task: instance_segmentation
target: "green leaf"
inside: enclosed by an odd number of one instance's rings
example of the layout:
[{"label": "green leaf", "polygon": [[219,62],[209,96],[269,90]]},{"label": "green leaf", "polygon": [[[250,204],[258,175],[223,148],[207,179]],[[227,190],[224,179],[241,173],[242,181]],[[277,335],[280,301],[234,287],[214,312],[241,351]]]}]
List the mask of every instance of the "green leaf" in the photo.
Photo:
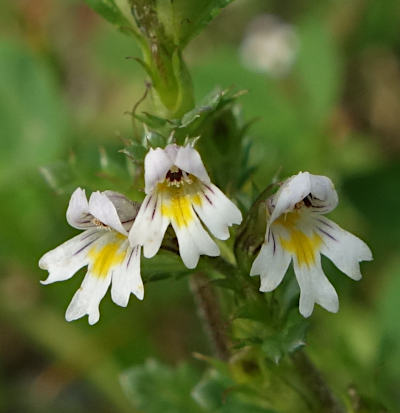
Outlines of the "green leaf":
[{"label": "green leaf", "polygon": [[186,364],[181,364],[175,368],[167,366],[153,359],[147,361],[142,365],[133,367],[121,375],[121,383],[124,390],[134,406],[141,411],[148,413],[198,413],[203,412],[191,396],[192,389],[198,379],[197,373]]},{"label": "green leaf", "polygon": [[218,88],[210,93],[193,109],[185,114],[182,118],[180,124],[180,128],[185,128],[197,119],[201,117],[205,113],[213,111],[221,100],[223,95],[223,91]]},{"label": "green leaf", "polygon": [[[192,392],[193,397],[201,407],[210,412],[219,413],[275,413],[270,409],[261,407],[250,402],[252,395],[252,391],[245,386],[237,385],[230,377],[223,375],[215,370],[210,370],[205,375],[201,381],[195,386]],[[249,400],[244,400],[244,393]]]},{"label": "green leaf", "polygon": [[171,129],[175,124],[167,119],[157,116],[151,114],[146,112],[142,112],[141,114],[134,114],[135,118],[139,120],[152,129],[159,129],[169,125]]},{"label": "green leaf", "polygon": [[162,147],[162,148],[166,146],[167,141],[165,137],[158,133],[153,131],[149,132],[145,135],[145,137],[146,141],[149,143],[152,148]]},{"label": "green leaf", "polygon": [[283,351],[281,343],[281,338],[279,337],[269,337],[269,338],[265,340],[261,347],[262,349],[269,359],[273,361],[274,363],[278,364],[284,354]]},{"label": "green leaf", "polygon": [[84,0],[88,5],[107,21],[116,26],[124,33],[133,35],[135,37],[139,40],[140,38],[134,23],[134,21],[130,13],[130,8],[127,0]]},{"label": "green leaf", "polygon": [[267,408],[263,408],[237,400],[234,401],[230,400],[220,408],[217,412],[218,413],[274,413],[278,413],[277,411]]},{"label": "green leaf", "polygon": [[123,153],[133,160],[136,161],[143,161],[147,153],[148,149],[139,142],[135,141],[131,141],[128,146],[127,146],[119,152]]},{"label": "green leaf", "polygon": [[157,8],[160,21],[162,22],[166,32],[175,42],[181,49],[219,14],[222,9],[232,2],[232,0],[177,0],[171,1],[157,0]]},{"label": "green leaf", "polygon": [[298,313],[297,309],[294,309],[289,315],[282,329],[278,330],[273,334],[266,337],[261,347],[266,356],[275,363],[278,364],[281,358],[297,350],[305,345],[306,335],[308,328],[309,322],[301,317]]},{"label": "green leaf", "polygon": [[150,260],[142,260],[141,269],[143,281],[146,283],[168,278],[173,278],[177,279],[187,275],[192,271],[183,266],[182,262],[179,256],[170,253],[165,251],[160,251],[157,255]]},{"label": "green leaf", "polygon": [[224,402],[224,392],[235,383],[232,380],[222,375],[215,370],[209,370],[206,375],[194,388],[192,392],[192,396],[200,406],[207,410],[213,411],[218,408],[222,406]]}]

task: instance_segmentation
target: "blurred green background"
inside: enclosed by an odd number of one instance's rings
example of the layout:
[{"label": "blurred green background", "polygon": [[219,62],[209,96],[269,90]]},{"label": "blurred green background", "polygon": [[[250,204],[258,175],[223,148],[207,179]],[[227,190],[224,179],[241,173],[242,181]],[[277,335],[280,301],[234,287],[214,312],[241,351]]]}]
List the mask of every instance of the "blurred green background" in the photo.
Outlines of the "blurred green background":
[{"label": "blurred green background", "polygon": [[[112,304],[108,294],[101,304],[101,322],[90,328],[85,318],[69,324],[64,319],[64,311],[83,277],[83,270],[69,281],[44,287],[38,283],[47,275],[36,266],[41,255],[77,233],[64,220],[69,195],[77,182],[88,190],[115,189],[140,198],[127,171],[127,158],[117,151],[123,147],[123,139],[131,136],[131,121],[125,114],[144,93],[145,74],[132,58],[141,55],[135,44],[97,16],[80,0],[16,0],[3,3],[0,19],[0,328],[0,412],[133,412],[119,385],[119,375],[122,370],[154,356],[171,365],[192,358],[192,352],[210,353],[185,279],[148,283],[143,303],[132,297],[127,310]],[[332,177],[342,202],[332,215],[342,226],[366,240],[374,252],[375,262],[363,264],[364,278],[358,284],[344,277],[326,260],[326,271],[339,293],[341,308],[336,316],[317,308],[313,315],[309,343],[310,354],[335,388],[344,391],[353,384],[361,394],[379,400],[394,412],[400,411],[400,254],[400,189],[400,2],[396,0],[332,0],[321,2],[298,0],[238,0],[227,7],[215,21],[189,45],[185,55],[193,77],[197,100],[218,86],[249,90],[241,99],[244,119],[257,119],[248,133],[253,143],[251,159],[256,168],[253,184],[263,189],[279,169],[282,177],[303,170]],[[291,28],[297,39],[293,65],[280,75],[250,68],[239,54],[251,20],[269,13]]]}]

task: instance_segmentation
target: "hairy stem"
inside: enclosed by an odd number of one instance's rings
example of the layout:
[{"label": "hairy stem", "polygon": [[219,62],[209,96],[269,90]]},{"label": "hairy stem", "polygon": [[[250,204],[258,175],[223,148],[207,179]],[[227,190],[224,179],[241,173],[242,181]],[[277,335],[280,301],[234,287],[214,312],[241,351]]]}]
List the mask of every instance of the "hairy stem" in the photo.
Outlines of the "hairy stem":
[{"label": "hairy stem", "polygon": [[311,391],[315,399],[319,405],[316,411],[326,413],[346,413],[346,411],[340,402],[333,393],[326,382],[321,373],[308,357],[304,351],[300,350],[293,354],[292,359],[295,366],[307,386]]},{"label": "hairy stem", "polygon": [[226,326],[223,321],[218,301],[214,291],[207,278],[203,273],[197,272],[190,277],[190,287],[195,299],[196,304],[205,329],[213,345],[216,356],[222,360],[226,360],[230,357],[228,339],[226,335]]}]

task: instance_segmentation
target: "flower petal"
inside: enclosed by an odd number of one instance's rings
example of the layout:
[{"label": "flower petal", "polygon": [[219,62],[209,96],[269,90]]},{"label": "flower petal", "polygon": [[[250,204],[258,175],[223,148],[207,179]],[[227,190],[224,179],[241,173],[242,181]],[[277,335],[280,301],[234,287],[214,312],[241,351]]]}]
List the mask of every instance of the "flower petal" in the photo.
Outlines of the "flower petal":
[{"label": "flower petal", "polygon": [[312,206],[316,212],[321,213],[327,213],[335,209],[338,203],[338,196],[336,191],[332,182],[329,178],[325,176],[315,175],[310,174],[310,179],[311,187],[310,192],[312,196],[319,201],[312,200]]},{"label": "flower petal", "polygon": [[164,149],[171,162],[171,166],[175,164],[176,157],[180,147],[176,144],[168,144]]},{"label": "flower petal", "polygon": [[134,247],[138,245],[143,246],[143,253],[146,258],[151,258],[157,253],[160,247],[166,230],[170,222],[168,218],[161,213],[161,208],[163,196],[160,192],[159,194],[150,194],[146,196],[140,208],[139,212],[129,233],[129,240],[132,247]]},{"label": "flower petal", "polygon": [[103,235],[90,248],[87,254],[89,265],[88,271],[79,289],[75,294],[67,310],[66,315],[67,321],[75,320],[87,314],[89,315],[89,324],[93,324],[97,322],[99,318],[99,303],[104,296],[110,284],[113,273],[125,261],[127,250],[129,244],[126,237],[115,231],[103,230]]},{"label": "flower petal", "polygon": [[239,225],[242,220],[242,215],[240,211],[233,202],[228,199],[219,188],[212,184],[208,185],[210,186],[204,185],[204,192],[197,197],[193,197],[193,206],[197,214],[214,236],[221,240],[225,240],[229,238],[229,227],[233,224]]},{"label": "flower petal", "polygon": [[273,211],[270,218],[270,224],[271,224],[284,213],[292,211],[297,203],[301,201],[309,194],[311,189],[310,176],[309,172],[300,172],[300,173],[287,179],[272,198],[272,203]]},{"label": "flower petal", "polygon": [[116,208],[109,198],[103,193],[96,191],[91,194],[89,201],[89,212],[97,219],[102,223],[121,233],[122,234],[127,235],[127,232],[121,223],[120,219],[117,212]]},{"label": "flower petal", "polygon": [[128,305],[130,294],[133,293],[138,299],[142,300],[144,295],[144,288],[140,273],[140,245],[133,248],[129,247],[124,262],[118,267],[114,269],[112,277],[112,285],[111,292],[112,300],[118,305],[125,307]]},{"label": "flower petal", "polygon": [[72,321],[80,318],[87,314],[89,317],[89,324],[92,325],[98,321],[100,316],[99,307],[100,302],[106,293],[111,281],[111,273],[104,277],[99,277],[92,274],[89,270],[84,279],[79,289],[78,289],[73,297],[71,302],[66,311],[65,317],[67,321]]},{"label": "flower petal", "polygon": [[281,247],[278,237],[270,230],[269,240],[263,244],[259,253],[252,265],[250,273],[251,276],[260,275],[261,281],[260,291],[267,292],[274,290],[281,282],[287,270],[291,260],[291,255]]},{"label": "flower petal", "polygon": [[119,219],[124,227],[125,231],[129,231],[138,212],[141,204],[130,200],[122,194],[111,190],[107,190],[103,192],[113,204],[117,212]]},{"label": "flower petal", "polygon": [[197,177],[201,181],[206,184],[210,184],[210,179],[199,154],[194,148],[188,145],[184,147],[179,147],[177,154],[176,153],[175,165],[182,170]]},{"label": "flower petal", "polygon": [[323,240],[323,243],[321,249],[321,253],[327,257],[344,273],[354,280],[360,280],[362,276],[360,271],[360,267],[359,263],[362,261],[369,261],[373,259],[371,250],[369,248],[364,242],[352,234],[346,231],[330,220],[324,217],[318,217],[315,221],[318,230]]},{"label": "flower petal", "polygon": [[147,154],[144,161],[145,169],[145,190],[146,194],[150,194],[150,192],[155,188],[156,184],[163,181],[169,169],[173,166],[174,162],[173,161],[165,150],[160,148],[152,149],[152,147]]},{"label": "flower petal", "polygon": [[85,190],[77,188],[73,193],[70,199],[69,204],[66,215],[67,222],[73,227],[79,229],[86,229],[95,225],[92,222],[92,217],[89,212],[89,205],[86,197]]},{"label": "flower petal", "polygon": [[87,256],[89,250],[93,245],[104,233],[104,231],[95,229],[89,229],[62,244],[56,248],[46,253],[39,261],[39,267],[49,271],[49,275],[47,279],[40,282],[43,284],[48,284],[53,282],[66,280],[70,278],[81,268],[88,264],[89,260]]},{"label": "flower petal", "polygon": [[194,211],[193,216],[190,222],[186,224],[183,224],[175,219],[171,219],[171,223],[174,229],[178,239],[179,249],[182,260],[186,267],[191,269],[196,267],[199,259],[199,255],[218,256],[220,252],[219,248],[202,226]]},{"label": "flower petal", "polygon": [[338,312],[339,306],[338,297],[334,288],[325,275],[322,269],[320,259],[320,255],[318,255],[315,264],[310,266],[306,265],[299,265],[296,258],[293,259],[294,269],[298,283],[300,287],[300,304],[299,308],[300,312],[304,317],[308,317],[312,314],[315,302],[327,310],[334,313]]}]

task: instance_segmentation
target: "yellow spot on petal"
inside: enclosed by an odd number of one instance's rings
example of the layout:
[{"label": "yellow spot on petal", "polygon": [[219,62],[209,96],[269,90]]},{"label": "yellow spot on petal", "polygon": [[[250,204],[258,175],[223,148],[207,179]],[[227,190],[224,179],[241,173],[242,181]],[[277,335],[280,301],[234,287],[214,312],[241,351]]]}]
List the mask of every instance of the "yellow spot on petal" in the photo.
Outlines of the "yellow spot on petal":
[{"label": "yellow spot on petal", "polygon": [[315,233],[309,236],[298,230],[292,230],[290,234],[290,238],[286,239],[280,236],[280,241],[283,249],[295,255],[297,259],[299,265],[305,265],[309,267],[315,263],[316,255],[322,243],[321,237]]},{"label": "yellow spot on petal", "polygon": [[161,212],[163,216],[167,217],[176,223],[177,227],[186,227],[192,222],[193,218],[193,212],[189,196],[177,196],[163,202],[161,208]]},{"label": "yellow spot on petal", "polygon": [[296,210],[292,211],[294,212],[289,212],[281,215],[274,223],[275,224],[279,224],[290,230],[294,229],[297,223],[300,218],[300,213]]},{"label": "yellow spot on petal", "polygon": [[95,246],[90,249],[88,253],[88,256],[92,263],[92,267],[91,269],[93,274],[101,278],[106,277],[111,269],[116,266],[122,263],[125,258],[126,254],[126,250],[119,251],[122,241],[127,238],[121,234],[117,234],[115,242],[111,242],[99,248]]},{"label": "yellow spot on petal", "polygon": [[279,224],[286,228],[290,234],[288,239],[281,236],[280,241],[282,248],[296,256],[299,266],[305,265],[309,267],[315,264],[316,256],[322,244],[322,240],[320,236],[314,232],[310,235],[305,234],[305,233],[297,228],[296,225],[301,216],[299,211],[294,211],[283,215],[276,220],[273,225]]},{"label": "yellow spot on petal", "polygon": [[198,194],[197,194],[193,196],[192,197],[192,202],[196,205],[201,206],[202,202],[202,200]]}]

